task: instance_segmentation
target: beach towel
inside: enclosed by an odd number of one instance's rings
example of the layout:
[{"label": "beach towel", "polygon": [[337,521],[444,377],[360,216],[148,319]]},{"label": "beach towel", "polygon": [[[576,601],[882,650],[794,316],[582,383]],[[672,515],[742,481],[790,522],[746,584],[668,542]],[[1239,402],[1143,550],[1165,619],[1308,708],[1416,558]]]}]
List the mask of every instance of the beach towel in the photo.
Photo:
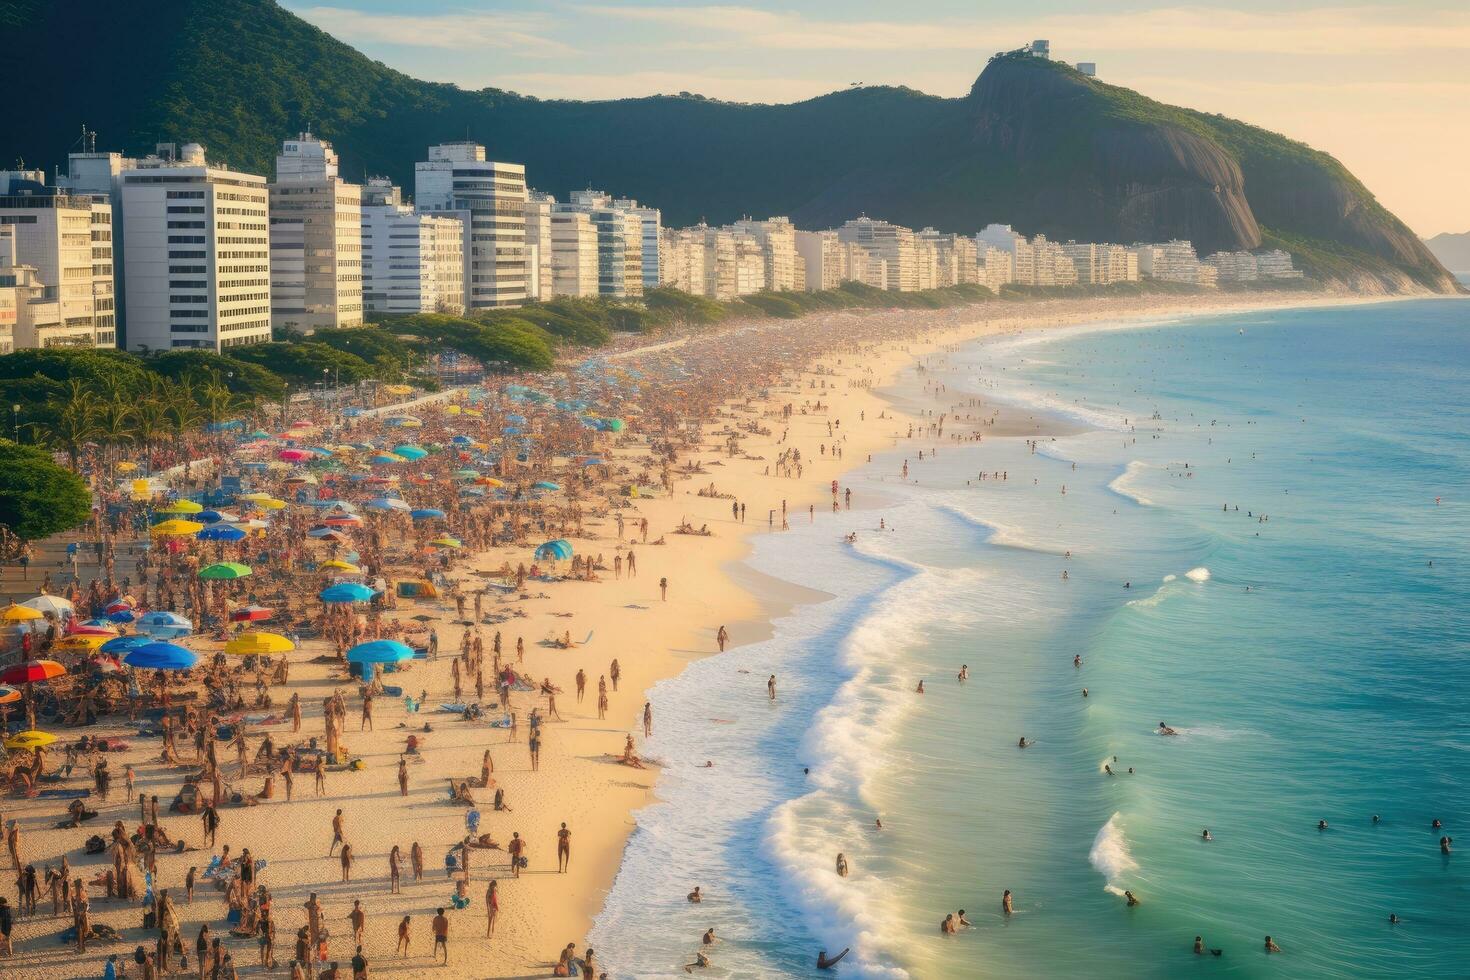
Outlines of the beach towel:
[{"label": "beach towel", "polygon": [[461,714],[466,710],[467,705],[463,703],[440,703],[438,710],[442,712]]},{"label": "beach towel", "polygon": [[90,789],[48,789],[39,791],[38,795],[40,798],[63,799],[71,799],[86,798],[90,796]]},{"label": "beach towel", "polygon": [[489,727],[506,729],[512,728],[512,719],[508,716],[501,717],[503,718],[488,721],[487,724]]}]

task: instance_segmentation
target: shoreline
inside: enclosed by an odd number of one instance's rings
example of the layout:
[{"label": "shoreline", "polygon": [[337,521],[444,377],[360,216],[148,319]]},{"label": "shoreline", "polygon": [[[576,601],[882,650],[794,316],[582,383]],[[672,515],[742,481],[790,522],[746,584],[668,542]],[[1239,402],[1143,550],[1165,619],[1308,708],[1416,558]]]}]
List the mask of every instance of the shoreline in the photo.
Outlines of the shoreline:
[{"label": "shoreline", "polygon": [[[560,706],[566,721],[548,723],[540,773],[529,774],[523,732],[514,744],[498,732],[488,735],[499,779],[514,810],[507,816],[487,811],[487,825],[501,841],[516,831],[530,842],[531,873],[510,885],[494,852],[488,866],[503,883],[496,937],[484,942],[481,896],[455,918],[456,966],[472,963],[477,976],[547,975],[561,945],[585,938],[614,881],[639,810],[657,802],[657,769],[635,770],[614,764],[624,733],[635,729],[648,690],[717,650],[713,634],[721,624],[730,628],[732,648],[771,636],[774,620],[824,596],[745,565],[759,533],[776,533],[782,499],[794,521],[807,506],[830,507],[829,482],[843,479],[873,454],[900,446],[912,417],[897,409],[882,391],[922,357],[950,343],[1117,319],[1143,321],[1269,309],[1395,301],[1396,297],[1223,296],[1201,308],[1198,297],[1140,297],[1029,302],[1001,312],[992,305],[936,311],[883,311],[836,315],[828,349],[807,363],[787,365],[786,378],[760,397],[725,405],[717,419],[705,419],[692,457],[705,461],[704,472],[677,477],[672,494],[638,500],[636,511],[667,544],[639,546],[639,577],[602,578],[596,589],[561,582],[546,599],[490,601],[488,610],[509,616],[497,629],[526,637],[526,673],[549,677],[569,690]],[[220,839],[271,852],[282,924],[294,930],[305,891],[320,888],[333,918],[346,898],[361,893],[368,910],[374,964],[409,977],[443,975],[426,958],[422,923],[415,959],[388,960],[396,917],[445,902],[450,888],[435,872],[442,840],[458,838],[462,809],[421,806],[442,793],[437,779],[426,780],[400,811],[393,773],[403,709],[387,702],[377,732],[346,735],[370,765],[364,772],[334,777],[327,799],[309,801],[303,786],[289,818],[298,832],[282,840],[275,805],[226,810]],[[359,855],[369,865],[356,889],[317,884],[336,874],[320,857],[333,806],[347,807]],[[488,734],[439,714],[428,743],[437,753],[435,772],[475,772]],[[433,892],[387,896],[385,852],[406,833],[424,840]],[[16,966],[39,978],[71,976],[74,970],[52,941],[39,948],[34,937],[51,935],[55,923],[34,917],[18,923]],[[616,656],[624,673],[606,722],[595,718],[595,695],[579,705],[570,691],[571,673],[581,667],[595,679]],[[326,669],[298,657],[293,662],[292,683],[311,706],[334,685]],[[864,342],[859,353],[839,328],[848,320],[906,323],[903,338]],[[619,544],[610,520],[593,518],[577,541],[579,552],[612,554]],[[719,435],[706,432],[737,422],[765,425],[771,433],[744,438],[743,459],[725,456]],[[469,555],[452,576],[466,581],[524,552],[501,547]],[[76,843],[47,823],[28,821],[26,834],[47,858]],[[405,690],[443,687],[449,657],[421,664],[402,682]],[[803,450],[806,470],[797,479],[764,474],[777,453],[794,444]],[[566,875],[552,873],[555,828],[564,820],[573,831],[573,861]],[[817,398],[831,406],[825,414],[793,412],[789,440],[782,443],[778,406]],[[177,784],[176,774],[150,770],[139,765],[140,788],[168,799]],[[1013,407],[998,406],[1008,423],[986,434],[1023,435],[1042,422]],[[815,451],[833,420],[842,419],[843,455],[839,460]],[[751,505],[745,524],[731,521],[729,496],[699,496],[694,489],[708,485]],[[760,334],[797,320],[735,328],[725,343],[760,342]],[[591,643],[561,651],[535,641],[566,630]],[[458,635],[450,608],[434,613],[447,654]],[[135,928],[137,915],[109,907],[93,919]],[[714,530],[710,538],[669,533],[685,520]],[[198,834],[195,817],[165,818],[172,831]],[[165,882],[182,881],[178,858],[165,863]],[[5,801],[5,816],[28,816],[27,805]],[[303,732],[320,728],[320,713],[312,709]],[[326,648],[320,642],[304,644],[301,652],[314,657]],[[669,577],[669,601],[659,599],[659,578]],[[611,356],[634,359],[648,352],[635,348]],[[197,928],[198,909],[192,909],[185,931]],[[101,949],[124,953],[133,944]]]}]

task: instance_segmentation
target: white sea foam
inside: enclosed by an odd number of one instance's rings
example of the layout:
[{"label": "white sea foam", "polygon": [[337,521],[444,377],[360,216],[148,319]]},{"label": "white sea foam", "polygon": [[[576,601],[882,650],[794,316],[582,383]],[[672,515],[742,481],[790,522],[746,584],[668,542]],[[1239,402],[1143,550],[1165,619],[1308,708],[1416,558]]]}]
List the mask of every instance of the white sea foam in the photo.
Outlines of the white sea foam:
[{"label": "white sea foam", "polygon": [[1135,486],[1141,474],[1149,468],[1148,464],[1134,459],[1128,463],[1120,474],[1107,484],[1107,488],[1117,494],[1133,501],[1142,506],[1153,506],[1153,501],[1138,491]]},{"label": "white sea foam", "polygon": [[1205,567],[1201,566],[1192,569],[1185,573],[1185,577],[1191,581],[1198,583],[1203,583],[1209,580],[1211,576],[1209,569]]},{"label": "white sea foam", "polygon": [[1089,855],[1090,864],[1105,878],[1105,890],[1121,896],[1124,890],[1123,886],[1127,876],[1137,870],[1139,866],[1129,850],[1127,841],[1121,823],[1121,814],[1116,811],[1097,833]]}]

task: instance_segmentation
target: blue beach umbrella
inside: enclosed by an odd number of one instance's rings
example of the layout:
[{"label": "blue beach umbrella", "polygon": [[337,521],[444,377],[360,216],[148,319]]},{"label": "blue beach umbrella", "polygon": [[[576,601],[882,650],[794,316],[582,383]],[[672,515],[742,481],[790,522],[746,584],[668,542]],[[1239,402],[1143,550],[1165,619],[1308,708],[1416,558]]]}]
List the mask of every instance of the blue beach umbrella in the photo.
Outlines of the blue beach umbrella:
[{"label": "blue beach umbrella", "polygon": [[104,618],[113,623],[128,623],[134,620],[134,613],[128,609],[120,609],[106,614]]},{"label": "blue beach umbrella", "polygon": [[227,525],[213,525],[203,529],[195,535],[197,539],[202,541],[231,542],[242,540],[247,536],[245,531],[239,528]]},{"label": "blue beach umbrella", "polygon": [[100,647],[100,652],[108,654],[123,654],[155,642],[151,638],[141,635],[129,635],[111,638]]},{"label": "blue beach umbrella", "polygon": [[424,508],[411,511],[410,516],[415,520],[441,519],[445,517],[445,513],[441,510],[436,508]]},{"label": "blue beach umbrella", "polygon": [[557,491],[561,490],[560,485],[549,481],[540,481],[532,485],[532,489],[548,491]]},{"label": "blue beach umbrella", "polygon": [[409,504],[400,498],[384,497],[379,497],[368,502],[365,506],[370,510],[383,511],[407,511],[411,509]]},{"label": "blue beach umbrella", "polygon": [[401,642],[389,640],[377,640],[358,644],[347,652],[347,662],[361,664],[363,681],[372,681],[375,665],[392,665],[413,659],[414,653],[412,649]]},{"label": "blue beach umbrella", "polygon": [[187,635],[193,631],[192,621],[175,613],[164,611],[153,611],[140,616],[136,622],[138,629],[154,638],[174,638]]},{"label": "blue beach umbrella", "polygon": [[175,644],[164,642],[155,642],[133,649],[122,659],[125,664],[132,667],[150,669],[185,670],[194,666],[197,662],[197,655],[191,651]]},{"label": "blue beach umbrella", "polygon": [[332,586],[319,593],[319,597],[323,602],[332,603],[363,602],[370,600],[375,594],[374,590],[358,583],[343,582]]},{"label": "blue beach umbrella", "polygon": [[534,557],[538,559],[547,559],[566,560],[571,558],[574,553],[572,545],[564,539],[557,539],[543,543],[535,549]]}]

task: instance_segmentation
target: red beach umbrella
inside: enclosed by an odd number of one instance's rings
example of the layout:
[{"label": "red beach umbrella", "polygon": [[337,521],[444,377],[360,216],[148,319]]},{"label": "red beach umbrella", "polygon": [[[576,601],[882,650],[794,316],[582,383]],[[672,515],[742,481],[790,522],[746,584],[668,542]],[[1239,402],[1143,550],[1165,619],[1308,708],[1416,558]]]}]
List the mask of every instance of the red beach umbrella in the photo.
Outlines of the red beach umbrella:
[{"label": "red beach umbrella", "polygon": [[238,609],[230,614],[230,619],[235,622],[251,622],[269,620],[274,614],[273,609],[253,605]]},{"label": "red beach umbrella", "polygon": [[0,683],[11,685],[16,684],[29,684],[49,680],[66,674],[65,666],[55,661],[47,660],[33,660],[13,665],[0,673]]}]

